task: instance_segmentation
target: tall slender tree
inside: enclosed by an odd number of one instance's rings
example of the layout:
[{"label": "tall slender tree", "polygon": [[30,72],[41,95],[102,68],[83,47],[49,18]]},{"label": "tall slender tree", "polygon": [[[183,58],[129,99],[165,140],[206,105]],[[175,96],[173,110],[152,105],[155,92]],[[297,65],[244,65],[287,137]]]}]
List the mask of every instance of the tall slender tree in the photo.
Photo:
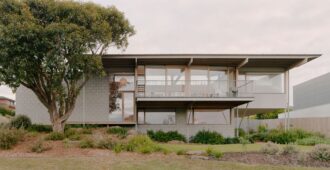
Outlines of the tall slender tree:
[{"label": "tall slender tree", "polygon": [[104,74],[101,57],[109,47],[114,46],[120,49],[125,49],[128,44],[128,37],[132,36],[135,32],[133,27],[125,17],[123,13],[119,11],[114,7],[104,7],[91,3],[83,3],[61,0],[0,0],[0,83],[5,84],[14,89],[18,88],[21,85],[33,91],[43,105],[47,108],[54,131],[61,132],[64,130],[65,123],[73,112],[77,98],[79,93],[91,76],[103,76]]}]

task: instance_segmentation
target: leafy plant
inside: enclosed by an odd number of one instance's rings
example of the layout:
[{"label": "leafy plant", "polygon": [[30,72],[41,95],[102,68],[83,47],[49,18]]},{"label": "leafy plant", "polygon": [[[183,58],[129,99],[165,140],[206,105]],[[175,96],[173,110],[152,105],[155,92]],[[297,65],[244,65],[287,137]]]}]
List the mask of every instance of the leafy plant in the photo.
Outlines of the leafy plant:
[{"label": "leafy plant", "polygon": [[238,137],[228,137],[224,139],[224,144],[235,144],[240,143],[240,141]]},{"label": "leafy plant", "polygon": [[196,135],[192,137],[191,142],[193,143],[210,144],[223,144],[225,141],[222,135],[214,131],[213,132],[205,130],[201,130],[203,131],[199,131]]},{"label": "leafy plant", "polygon": [[4,108],[0,108],[0,115],[5,116],[9,115],[10,116],[15,116],[15,111],[12,111]]},{"label": "leafy plant", "polygon": [[92,139],[86,138],[88,139],[85,139],[81,141],[80,140],[79,147],[82,148],[94,148],[94,141]]},{"label": "leafy plant", "polygon": [[296,144],[301,145],[313,146],[319,144],[330,144],[330,139],[323,138],[316,136],[312,136],[310,137],[305,138],[301,139],[298,139],[296,142]]},{"label": "leafy plant", "polygon": [[330,145],[322,144],[318,144],[317,146],[316,144],[310,153],[311,158],[316,159],[314,160],[326,161],[330,161]]},{"label": "leafy plant", "polygon": [[114,134],[121,138],[125,138],[128,134],[128,130],[127,128],[119,127],[112,127],[107,129],[107,133],[112,134]]},{"label": "leafy plant", "polygon": [[260,152],[264,153],[265,154],[274,155],[278,153],[280,149],[279,148],[277,145],[271,142],[267,142],[264,146],[261,147]]},{"label": "leafy plant", "polygon": [[18,129],[22,128],[25,129],[29,128],[32,124],[30,118],[25,115],[19,115],[15,117],[10,121],[10,127]]},{"label": "leafy plant", "polygon": [[188,150],[182,149],[179,150],[175,153],[178,155],[186,155],[187,151]]},{"label": "leafy plant", "polygon": [[241,137],[240,136],[239,141],[242,146],[244,152],[248,151],[247,150],[247,144],[248,144],[252,143],[247,139],[243,137]]},{"label": "leafy plant", "polygon": [[291,144],[287,144],[289,145],[285,145],[282,149],[282,150],[281,154],[286,155],[295,154],[299,153],[299,152],[298,148]]},{"label": "leafy plant", "polygon": [[113,149],[115,147],[116,143],[111,140],[113,139],[109,138],[105,138],[107,139],[103,139],[99,141],[98,142],[96,146],[98,147],[96,148],[105,149]]},{"label": "leafy plant", "polygon": [[51,149],[51,147],[48,147],[44,146],[43,142],[44,141],[40,140],[38,141],[32,145],[31,150],[32,152],[41,153],[43,152]]},{"label": "leafy plant", "polygon": [[51,140],[55,141],[62,140],[66,137],[65,136],[63,133],[57,132],[51,132],[50,135],[49,133],[47,137],[46,135],[46,140]]},{"label": "leafy plant", "polygon": [[147,131],[148,136],[153,140],[155,141],[162,142],[167,142],[176,140],[177,141],[181,141],[185,142],[186,140],[185,136],[181,134],[176,131],[171,131],[165,132],[160,130],[155,132],[151,130]]},{"label": "leafy plant", "polygon": [[206,150],[206,154],[210,157],[219,159],[220,158],[223,156],[223,153],[219,151],[217,151],[210,147],[209,146]]},{"label": "leafy plant", "polygon": [[258,129],[258,133],[264,133],[268,131],[268,129],[267,125],[259,125],[257,129]]},{"label": "leafy plant", "polygon": [[15,145],[21,140],[23,140],[24,136],[24,131],[20,129],[14,129],[0,128],[0,149],[10,149]]},{"label": "leafy plant", "polygon": [[83,134],[92,134],[92,129],[90,128],[83,128],[79,131]]},{"label": "leafy plant", "polygon": [[27,130],[29,131],[40,132],[45,132],[49,133],[47,132],[52,132],[52,127],[49,125],[32,124]]}]

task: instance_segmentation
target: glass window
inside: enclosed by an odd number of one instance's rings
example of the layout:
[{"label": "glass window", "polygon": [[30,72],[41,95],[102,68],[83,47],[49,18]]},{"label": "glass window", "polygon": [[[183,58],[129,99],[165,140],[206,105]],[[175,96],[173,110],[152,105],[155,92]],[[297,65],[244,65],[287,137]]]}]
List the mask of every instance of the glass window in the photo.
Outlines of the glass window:
[{"label": "glass window", "polygon": [[167,68],[167,81],[166,92],[168,96],[184,96],[185,86],[185,69],[183,68]]},{"label": "glass window", "polygon": [[134,120],[134,94],[131,92],[125,92],[127,93],[123,93],[124,98],[123,102],[124,108],[124,113],[123,111],[124,117],[124,122],[134,122],[135,118]]},{"label": "glass window", "polygon": [[118,82],[119,88],[118,90],[121,91],[133,91],[135,86],[134,76],[132,75],[116,75],[115,78],[115,82]]},{"label": "glass window", "polygon": [[211,68],[209,72],[210,80],[210,87],[209,85],[210,94],[216,96],[226,96],[228,92],[228,81],[227,71],[222,69],[223,70],[215,68]]},{"label": "glass window", "polygon": [[249,80],[253,80],[254,84],[254,92],[259,93],[284,93],[284,74],[282,73],[247,73],[246,75],[246,79]]},{"label": "glass window", "polygon": [[166,90],[165,83],[166,78],[165,73],[165,67],[147,67],[146,69],[146,73],[145,94],[147,96],[165,96],[165,88]]},{"label": "glass window", "polygon": [[145,115],[144,110],[139,110],[138,113],[138,124],[144,124],[145,120]]},{"label": "glass window", "polygon": [[122,121],[122,97],[123,97],[122,93],[119,93],[114,101],[113,106],[112,106],[110,101],[110,109],[109,120],[112,122],[121,123]]},{"label": "glass window", "polygon": [[189,124],[230,124],[230,111],[229,109],[225,110],[216,110],[202,109],[204,110],[199,109],[195,109],[193,115],[192,115],[193,117],[194,118],[189,120]]},{"label": "glass window", "polygon": [[[145,110],[143,117],[141,114],[144,112],[139,112],[139,116],[138,115],[139,121],[138,119],[139,124],[157,124],[168,125],[175,124],[175,111],[171,110],[147,110],[149,109]],[[144,118],[145,121],[144,121],[140,119]]]}]

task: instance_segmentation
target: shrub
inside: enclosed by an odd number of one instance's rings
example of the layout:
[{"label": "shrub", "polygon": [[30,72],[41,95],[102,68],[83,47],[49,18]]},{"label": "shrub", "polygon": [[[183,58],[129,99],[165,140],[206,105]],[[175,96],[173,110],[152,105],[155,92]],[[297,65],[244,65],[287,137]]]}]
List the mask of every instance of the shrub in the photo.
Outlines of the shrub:
[{"label": "shrub", "polygon": [[126,149],[127,151],[131,151],[143,153],[147,153],[159,151],[162,150],[146,135],[137,135],[133,137],[127,142]]},{"label": "shrub", "polygon": [[147,133],[150,138],[155,141],[162,142],[167,142],[175,140],[180,141],[181,141],[185,142],[186,140],[185,136],[181,134],[176,131],[172,131],[164,132],[160,130],[155,132],[151,130],[150,129]]},{"label": "shrub", "polygon": [[82,148],[94,148],[94,141],[91,139],[85,139],[81,141],[80,140],[79,147]]},{"label": "shrub", "polygon": [[271,142],[267,142],[264,146],[261,147],[260,151],[265,154],[274,155],[278,153],[279,151],[279,147],[275,144]]},{"label": "shrub", "polygon": [[317,144],[330,144],[330,139],[327,139],[316,136],[311,136],[313,137],[302,138],[304,139],[298,139],[296,142],[296,144],[301,145],[313,146]]},{"label": "shrub", "polygon": [[248,136],[249,141],[253,143],[257,141],[264,142],[266,141],[267,137],[267,132],[264,132],[260,133],[256,133]]},{"label": "shrub", "polygon": [[54,140],[52,141],[62,140],[66,137],[65,136],[63,133],[57,132],[51,132],[46,138],[46,140]]},{"label": "shrub", "polygon": [[224,144],[235,144],[240,143],[239,138],[238,137],[234,137],[230,138],[232,137],[228,137],[224,139]]},{"label": "shrub", "polygon": [[117,144],[119,143],[115,144],[113,149],[115,153],[119,153],[122,152],[123,149],[124,151],[125,147],[123,144]]},{"label": "shrub", "polygon": [[114,134],[121,138],[125,138],[128,134],[128,130],[127,128],[117,127],[112,127],[107,129],[107,133],[112,134]]},{"label": "shrub", "polygon": [[206,152],[209,157],[216,158],[218,159],[222,157],[223,155],[223,153],[219,151],[216,151],[212,148],[210,147],[206,149]]},{"label": "shrub", "polygon": [[14,128],[19,129],[21,128],[26,129],[32,125],[30,118],[25,115],[19,115],[17,116],[10,121],[10,127]]},{"label": "shrub", "polygon": [[297,149],[294,145],[290,144],[289,145],[285,145],[282,149],[282,150],[281,154],[286,155],[295,154],[299,153],[298,147]]},{"label": "shrub", "polygon": [[259,133],[264,133],[268,131],[268,129],[267,125],[259,125],[258,128],[257,128]]},{"label": "shrub", "polygon": [[48,132],[46,133],[52,132],[52,127],[49,125],[32,124],[27,130],[29,131],[42,132]]},{"label": "shrub", "polygon": [[9,129],[1,128],[0,131],[0,149],[8,149],[12,148],[12,146],[16,145],[19,141],[23,139],[24,135],[24,131],[23,131],[19,129]]},{"label": "shrub", "polygon": [[188,150],[182,149],[179,150],[175,153],[178,155],[186,155],[187,151]]},{"label": "shrub", "polygon": [[113,149],[115,147],[116,143],[111,140],[113,139],[109,138],[105,138],[107,139],[103,139],[97,142],[96,147],[102,149]]},{"label": "shrub", "polygon": [[199,131],[196,135],[192,137],[191,142],[193,143],[210,144],[222,144],[224,143],[224,139],[222,135],[218,133],[213,131],[214,132],[203,130],[201,131]]},{"label": "shrub", "polygon": [[42,140],[40,140],[38,141],[32,145],[31,150],[31,152],[41,153],[43,152],[52,149],[49,147],[45,147]]},{"label": "shrub", "polygon": [[0,108],[0,115],[5,116],[7,115],[11,116],[15,116],[15,111],[8,110],[3,108]]},{"label": "shrub", "polygon": [[322,144],[321,144],[314,146],[314,147],[310,153],[311,158],[316,159],[314,160],[326,161],[330,161],[330,146],[328,145]]},{"label": "shrub", "polygon": [[92,134],[92,129],[90,128],[83,128],[79,131],[83,134]]},{"label": "shrub", "polygon": [[246,132],[241,128],[237,128],[234,130],[239,132],[238,133],[239,137],[245,137],[246,136]]}]

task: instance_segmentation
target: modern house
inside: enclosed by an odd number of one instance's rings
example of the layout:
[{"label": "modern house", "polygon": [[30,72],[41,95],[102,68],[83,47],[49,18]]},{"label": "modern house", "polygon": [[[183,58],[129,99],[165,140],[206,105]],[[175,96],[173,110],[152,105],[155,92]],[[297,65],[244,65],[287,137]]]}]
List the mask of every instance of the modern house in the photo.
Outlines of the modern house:
[{"label": "modern house", "polygon": [[[226,136],[234,136],[238,123],[236,117],[264,112],[287,107],[288,99],[289,70],[312,60],[320,56],[319,54],[121,54],[117,55],[103,55],[103,63],[108,75],[102,78],[94,77],[86,84],[79,97],[73,115],[69,118],[69,123],[80,124],[101,124],[135,126],[137,130],[144,133],[148,130],[176,130],[188,137],[203,129],[216,131]],[[47,111],[32,92],[21,86],[17,91],[17,114],[24,114],[29,116],[33,122],[45,124],[50,123]]]},{"label": "modern house", "polygon": [[[330,107],[330,73],[328,73],[312,79],[297,85],[293,87],[293,102],[294,106],[292,111],[289,112],[289,118],[322,118],[326,117],[330,118],[330,111],[329,113]],[[280,114],[278,118],[285,118],[285,114]]]},{"label": "modern house", "polygon": [[0,96],[0,108],[3,108],[8,110],[15,111],[15,100],[13,100],[9,98],[2,96]]}]

